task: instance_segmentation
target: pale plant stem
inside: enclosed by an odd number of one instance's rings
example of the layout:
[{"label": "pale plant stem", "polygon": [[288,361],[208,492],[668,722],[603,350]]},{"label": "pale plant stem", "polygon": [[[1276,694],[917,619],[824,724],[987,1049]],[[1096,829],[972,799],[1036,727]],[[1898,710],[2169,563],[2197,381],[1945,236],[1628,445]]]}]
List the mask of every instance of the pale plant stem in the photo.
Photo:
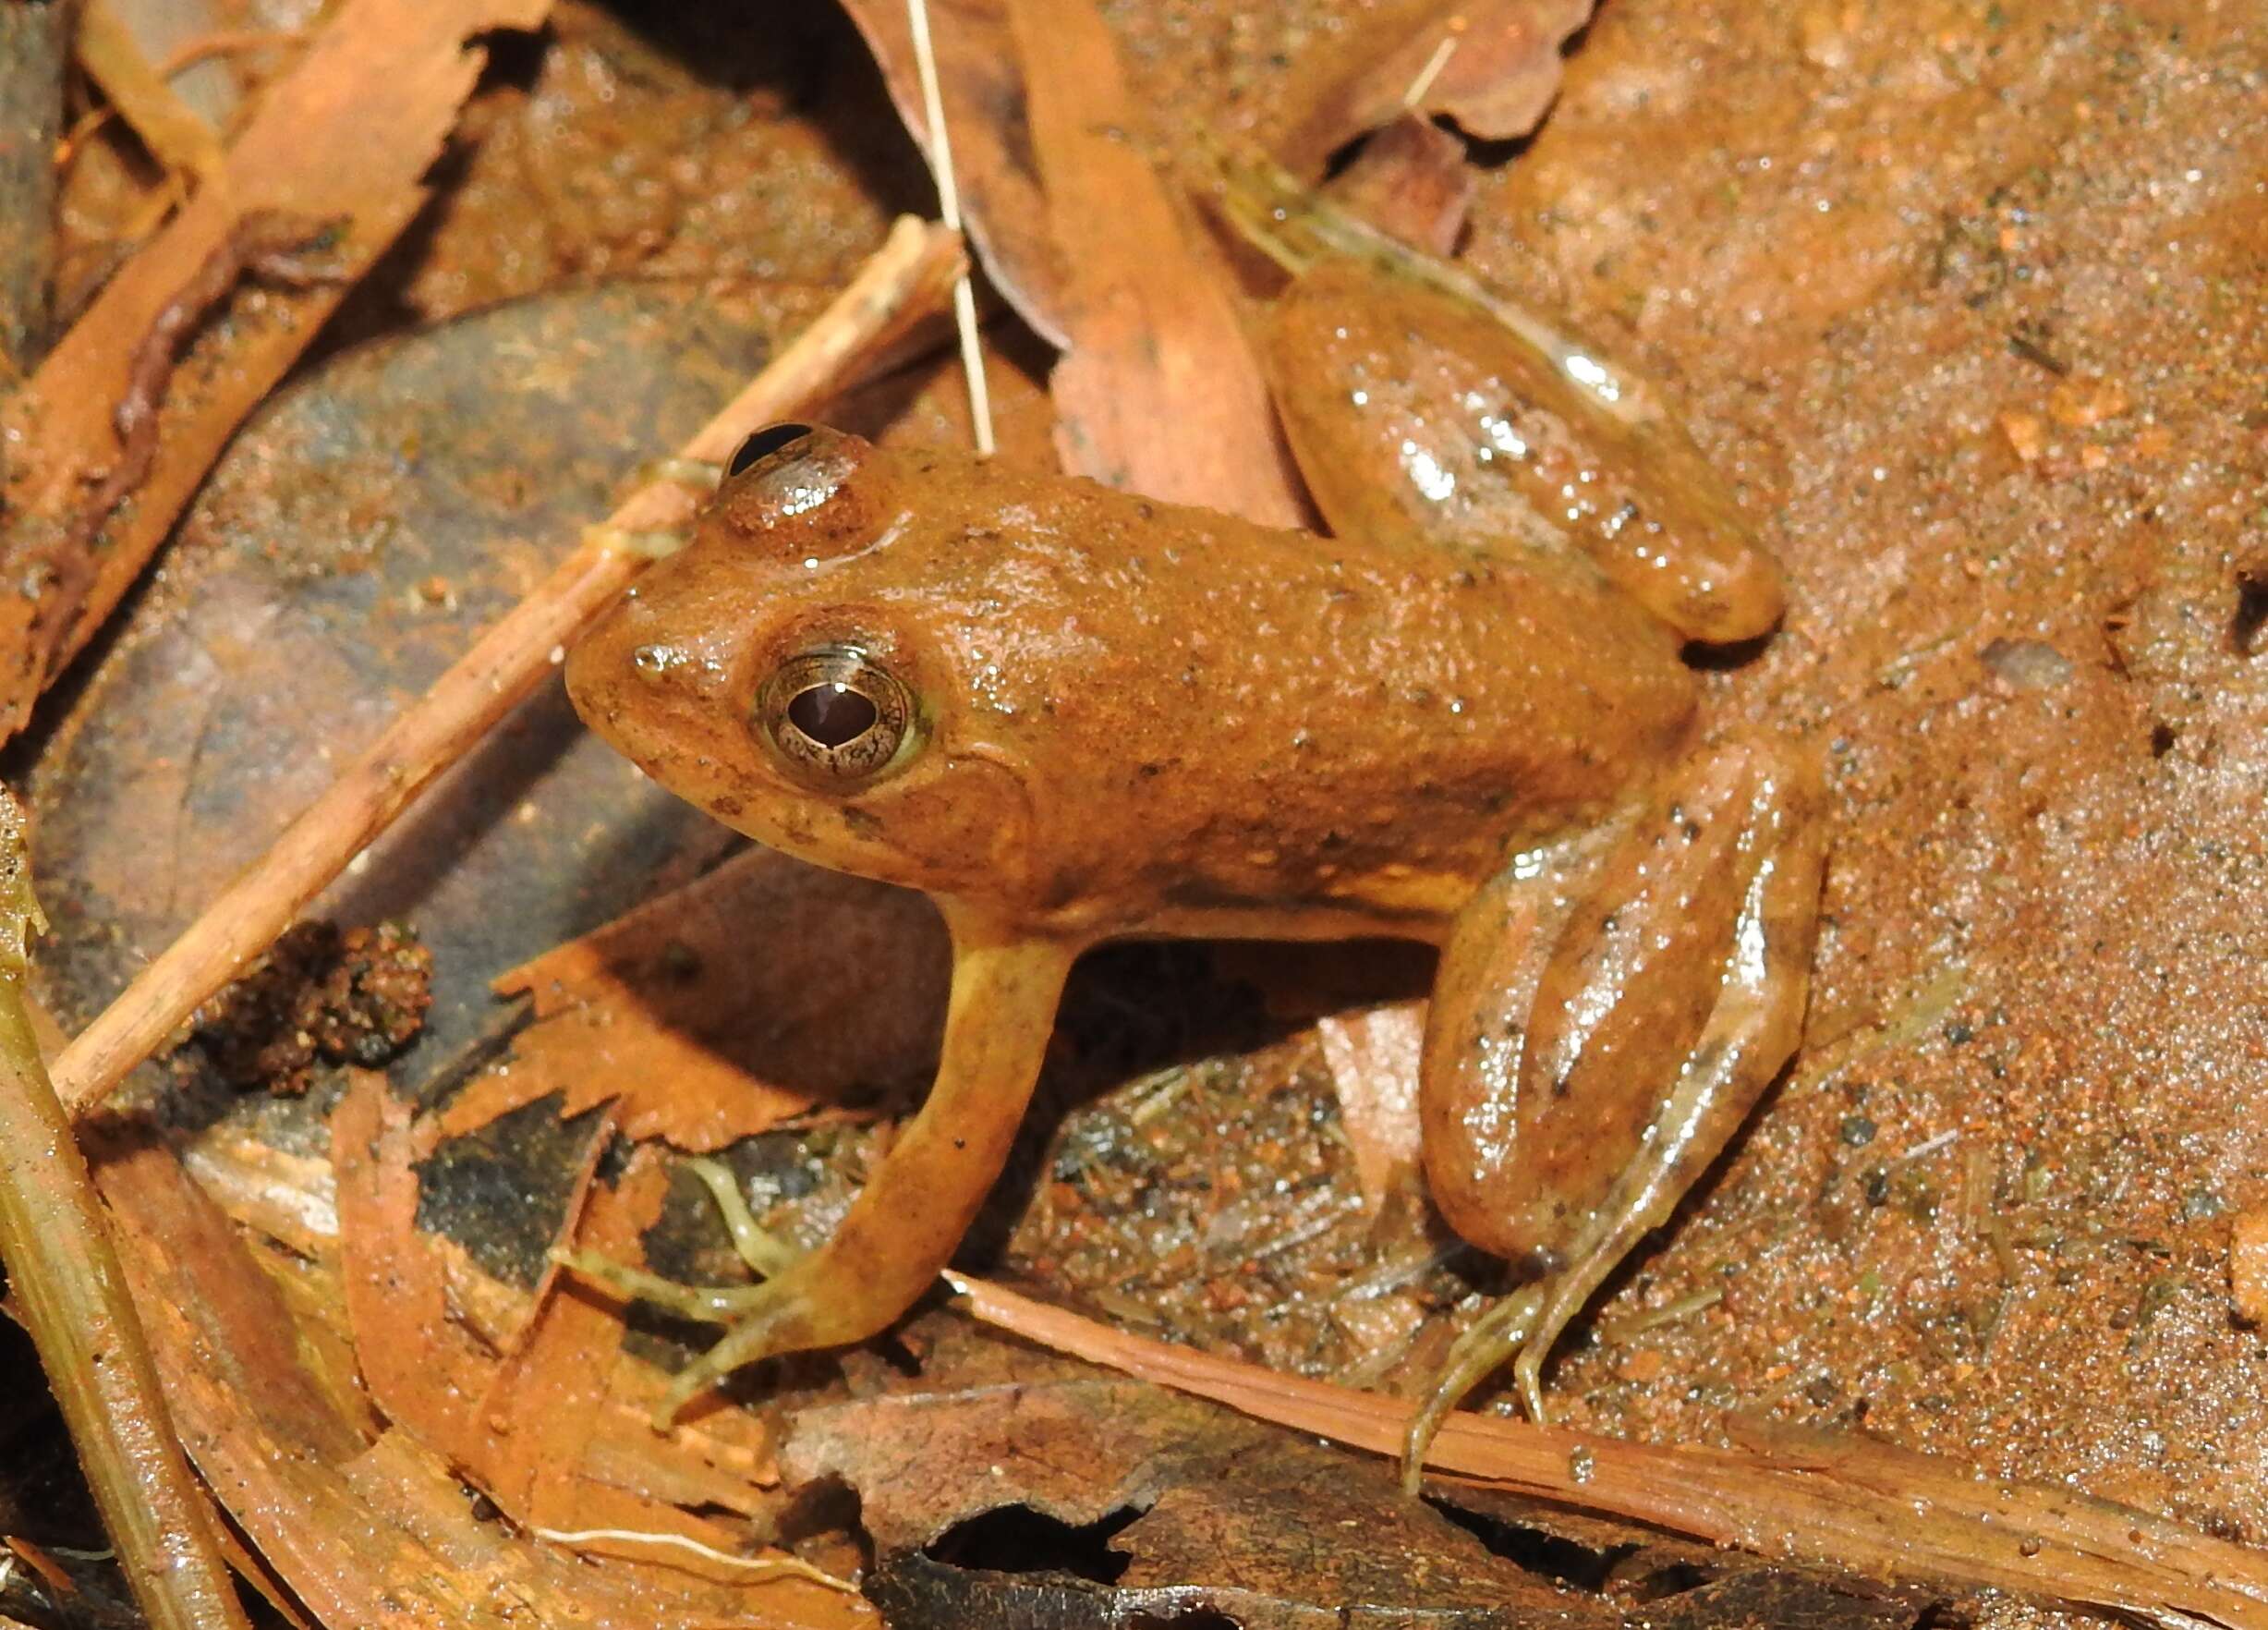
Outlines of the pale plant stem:
[{"label": "pale plant stem", "polygon": [[[951,231],[961,232],[962,223],[956,179],[928,14],[927,0],[907,0],[909,25],[923,99],[925,122],[930,136],[934,179],[939,194],[941,221]],[[969,399],[975,445],[979,456],[990,456],[995,449],[987,373],[979,342],[972,277],[964,272],[953,286],[953,308]]]}]

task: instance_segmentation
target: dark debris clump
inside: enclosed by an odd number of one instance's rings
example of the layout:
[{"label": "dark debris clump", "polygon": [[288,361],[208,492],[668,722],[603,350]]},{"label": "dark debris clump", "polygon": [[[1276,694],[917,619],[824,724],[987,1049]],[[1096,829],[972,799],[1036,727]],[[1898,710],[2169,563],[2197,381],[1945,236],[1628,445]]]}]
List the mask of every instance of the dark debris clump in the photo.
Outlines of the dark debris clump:
[{"label": "dark debris clump", "polygon": [[409,930],[394,924],[343,930],[329,921],[305,921],[289,928],[261,960],[198,1013],[193,1037],[224,1079],[238,1089],[263,1088],[278,1095],[298,1095],[309,1089],[317,1064],[380,1066],[396,1057],[418,1033],[431,1003],[431,956]]}]

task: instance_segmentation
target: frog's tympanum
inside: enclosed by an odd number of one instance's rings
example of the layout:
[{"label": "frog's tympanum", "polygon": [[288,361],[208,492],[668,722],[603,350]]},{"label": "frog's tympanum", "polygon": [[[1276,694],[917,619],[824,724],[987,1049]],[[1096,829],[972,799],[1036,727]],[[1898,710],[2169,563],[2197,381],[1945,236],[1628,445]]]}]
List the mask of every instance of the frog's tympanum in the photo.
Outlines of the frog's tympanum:
[{"label": "frog's tympanum", "polygon": [[567,684],[590,725],[661,783],[759,842],[816,863],[927,891],[948,920],[957,960],[935,1086],[828,1244],[752,1286],[694,1291],[578,1257],[581,1270],[730,1330],[675,1385],[669,1412],[734,1368],[767,1355],[856,1342],[885,1328],[932,1283],[1000,1172],[1040,1064],[1066,968],[1085,947],[1128,936],[1412,937],[1441,947],[1421,1068],[1425,1167],[1432,1197],[1459,1235],[1534,1274],[1461,1342],[1410,1441],[1420,1452],[1444,1409],[1510,1356],[1530,1412],[1543,1416],[1538,1373],[1553,1339],[1720,1150],[1798,1041],[1822,869],[1818,780],[1807,756],[1765,736],[1705,732],[1681,642],[1758,639],[1780,617],[1780,584],[1680,435],[1627,375],[1426,262],[1413,274],[1394,250],[1276,207],[1271,245],[1299,271],[1264,339],[1287,433],[1331,535],[1278,529],[935,448],[879,446],[828,429],[782,426],[750,440],[684,551],[656,566],[573,652]]}]

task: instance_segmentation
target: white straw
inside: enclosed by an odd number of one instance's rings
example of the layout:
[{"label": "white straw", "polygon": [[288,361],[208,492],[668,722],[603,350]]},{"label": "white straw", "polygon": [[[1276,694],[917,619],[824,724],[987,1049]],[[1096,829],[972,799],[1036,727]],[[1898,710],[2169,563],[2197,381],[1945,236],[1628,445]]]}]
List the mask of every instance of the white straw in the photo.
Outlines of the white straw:
[{"label": "white straw", "polygon": [[[907,0],[907,10],[916,66],[923,96],[925,122],[930,137],[932,166],[943,225],[959,233],[963,228],[955,176],[925,0]],[[990,456],[995,447],[985,367],[979,345],[971,277],[964,273],[954,285],[953,304],[969,399],[976,452],[982,456]]]},{"label": "white straw", "polygon": [[1445,36],[1422,69],[1405,91],[1402,102],[1405,110],[1415,111],[1456,50],[1460,42],[1455,34]]},{"label": "white straw", "polygon": [[617,1528],[566,1530],[532,1527],[528,1531],[535,1537],[563,1545],[584,1545],[604,1542],[649,1544],[681,1549],[720,1564],[748,1570],[760,1575],[801,1577],[841,1591],[856,1594],[856,1586],[793,1557],[748,1558],[722,1551],[691,1538],[673,1533]]}]

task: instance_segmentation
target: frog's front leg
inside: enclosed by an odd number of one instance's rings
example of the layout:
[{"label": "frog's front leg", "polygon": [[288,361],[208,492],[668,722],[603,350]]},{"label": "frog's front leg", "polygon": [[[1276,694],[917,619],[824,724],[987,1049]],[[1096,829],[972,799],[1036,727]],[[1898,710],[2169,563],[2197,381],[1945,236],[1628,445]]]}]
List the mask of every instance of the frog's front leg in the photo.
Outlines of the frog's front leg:
[{"label": "frog's front leg", "polygon": [[717,1344],[676,1377],[657,1410],[657,1426],[667,1427],[695,1396],[742,1366],[781,1353],[848,1344],[876,1334],[904,1312],[934,1281],[970,1224],[1005,1162],[1044,1056],[1073,947],[1009,936],[959,919],[951,911],[955,961],[941,1056],[929,1097],[874,1170],[837,1232],[825,1246],[784,1264],[759,1284],[713,1289],[678,1285],[579,1253],[562,1253],[563,1264],[617,1291],[688,1317],[730,1325]]},{"label": "frog's front leg", "polygon": [[1622,833],[1561,923],[1547,957],[1538,955],[1533,933],[1548,917],[1519,865],[1482,890],[1459,918],[1444,952],[1423,1052],[1421,1099],[1428,1185],[1447,1219],[1464,1238],[1538,1271],[1536,1283],[1498,1307],[1461,1341],[1409,1435],[1404,1476],[1413,1481],[1435,1428],[1463,1393],[1517,1352],[1516,1374],[1530,1415],[1542,1421],[1541,1365],[1560,1332],[1642,1235],[1661,1223],[1736,1130],[1799,1041],[1825,858],[1819,777],[1808,755],[1776,740],[1747,736],[1724,745],[1688,766]]}]

